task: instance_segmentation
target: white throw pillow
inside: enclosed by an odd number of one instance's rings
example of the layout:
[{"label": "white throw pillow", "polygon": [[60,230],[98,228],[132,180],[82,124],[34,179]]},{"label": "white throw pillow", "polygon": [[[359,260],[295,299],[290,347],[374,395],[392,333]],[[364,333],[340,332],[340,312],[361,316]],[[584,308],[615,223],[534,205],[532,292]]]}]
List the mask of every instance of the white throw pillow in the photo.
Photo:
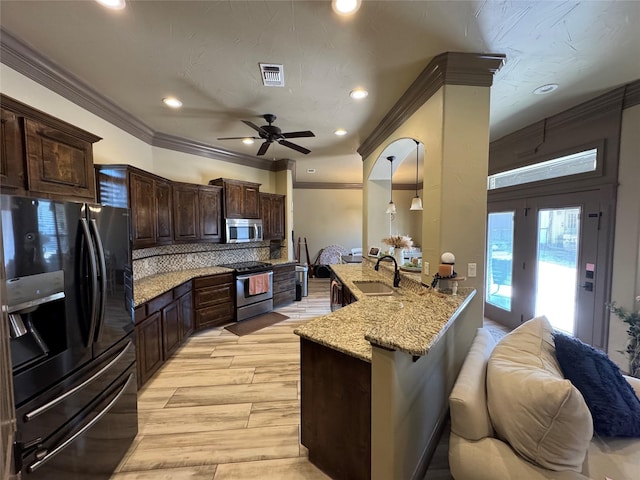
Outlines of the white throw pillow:
[{"label": "white throw pillow", "polygon": [[570,470],[581,472],[586,453],[593,434],[593,425],[591,415],[581,394],[568,380],[564,379],[554,354],[553,329],[544,315],[528,321],[503,338],[494,349],[489,360],[487,370],[487,385],[488,407],[492,422],[499,437],[505,440],[519,453],[531,462],[555,471]]}]

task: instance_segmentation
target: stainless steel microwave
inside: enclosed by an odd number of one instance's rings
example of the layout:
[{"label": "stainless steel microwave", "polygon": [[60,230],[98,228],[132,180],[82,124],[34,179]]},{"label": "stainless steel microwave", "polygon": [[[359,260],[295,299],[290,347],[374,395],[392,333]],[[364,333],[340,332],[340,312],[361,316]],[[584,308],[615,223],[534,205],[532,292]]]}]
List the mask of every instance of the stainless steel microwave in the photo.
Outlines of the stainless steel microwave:
[{"label": "stainless steel microwave", "polygon": [[257,242],[263,240],[263,227],[261,219],[225,219],[225,243],[232,243]]}]

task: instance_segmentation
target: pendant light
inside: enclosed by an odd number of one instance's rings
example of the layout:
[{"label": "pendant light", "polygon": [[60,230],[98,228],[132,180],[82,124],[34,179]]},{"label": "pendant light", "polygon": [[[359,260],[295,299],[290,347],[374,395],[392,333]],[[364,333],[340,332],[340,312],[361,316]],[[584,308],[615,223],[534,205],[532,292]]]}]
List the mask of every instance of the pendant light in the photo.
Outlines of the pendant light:
[{"label": "pendant light", "polygon": [[422,201],[418,194],[418,159],[419,141],[413,139],[416,144],[416,192],[415,196],[412,200],[410,210],[423,211]]},{"label": "pendant light", "polygon": [[392,197],[393,181],[392,183],[393,171],[393,162],[396,158],[394,156],[385,157],[390,161],[390,201],[387,207],[386,213],[388,214],[395,215],[397,212],[396,207],[393,201]]}]

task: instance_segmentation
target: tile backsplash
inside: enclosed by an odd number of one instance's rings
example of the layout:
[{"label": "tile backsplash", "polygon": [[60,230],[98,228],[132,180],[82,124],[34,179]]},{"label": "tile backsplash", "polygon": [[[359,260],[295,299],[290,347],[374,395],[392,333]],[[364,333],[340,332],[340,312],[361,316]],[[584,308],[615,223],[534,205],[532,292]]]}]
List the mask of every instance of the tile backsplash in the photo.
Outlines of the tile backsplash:
[{"label": "tile backsplash", "polygon": [[[236,244],[185,244],[161,246],[144,249],[132,250],[133,270],[134,281],[156,274],[182,270],[207,267],[222,264],[243,261],[268,261],[270,257],[270,246],[268,241],[258,243]],[[286,251],[282,248],[282,253],[286,256]]]}]

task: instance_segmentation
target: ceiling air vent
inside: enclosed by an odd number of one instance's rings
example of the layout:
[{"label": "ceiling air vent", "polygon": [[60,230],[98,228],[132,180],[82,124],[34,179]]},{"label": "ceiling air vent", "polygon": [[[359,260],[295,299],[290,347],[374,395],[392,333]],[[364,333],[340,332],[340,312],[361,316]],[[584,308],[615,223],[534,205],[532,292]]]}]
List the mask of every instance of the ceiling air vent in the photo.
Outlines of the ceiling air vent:
[{"label": "ceiling air vent", "polygon": [[262,79],[264,86],[273,86],[284,87],[283,65],[273,64],[262,64],[261,62],[260,67]]}]

